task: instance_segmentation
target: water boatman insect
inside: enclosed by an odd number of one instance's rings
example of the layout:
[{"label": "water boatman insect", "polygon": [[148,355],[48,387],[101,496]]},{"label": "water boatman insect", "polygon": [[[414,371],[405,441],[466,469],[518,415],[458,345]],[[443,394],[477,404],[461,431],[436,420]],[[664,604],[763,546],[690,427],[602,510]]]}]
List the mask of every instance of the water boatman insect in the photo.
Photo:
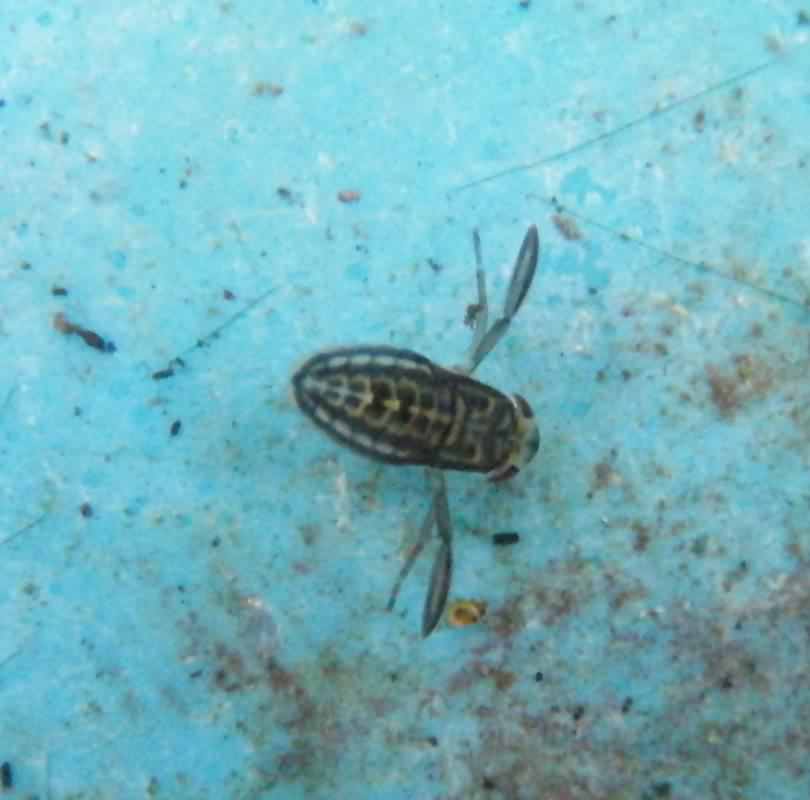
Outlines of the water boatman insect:
[{"label": "water boatman insect", "polygon": [[468,321],[473,329],[473,339],[465,366],[449,370],[410,350],[375,345],[338,348],[315,354],[298,369],[292,379],[295,401],[303,413],[334,440],[374,460],[395,465],[425,466],[433,497],[417,541],[409,553],[392,590],[387,609],[393,609],[400,587],[436,527],[440,538],[423,613],[421,634],[428,637],[442,617],[452,578],[452,531],[444,470],[478,471],[494,482],[511,478],[535,456],[539,446],[539,434],[530,405],[521,395],[508,396],[470,376],[503,337],[524,300],[535,275],[539,252],[539,239],[535,225],[527,230],[512,272],[502,315],[489,327],[485,274],[482,265],[480,238],[476,230],[473,235],[479,301],[468,309]]}]

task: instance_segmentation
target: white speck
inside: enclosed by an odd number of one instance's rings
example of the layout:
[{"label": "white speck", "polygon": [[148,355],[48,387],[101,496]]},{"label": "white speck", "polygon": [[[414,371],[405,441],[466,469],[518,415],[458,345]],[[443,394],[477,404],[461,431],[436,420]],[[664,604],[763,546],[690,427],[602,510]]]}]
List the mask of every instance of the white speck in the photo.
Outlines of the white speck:
[{"label": "white speck", "polygon": [[314,413],[317,418],[326,424],[332,424],[332,417],[326,409],[322,406],[316,406]]},{"label": "white speck", "polygon": [[720,160],[728,164],[734,164],[738,162],[740,158],[740,148],[738,143],[726,137],[721,143],[719,151],[719,156]]},{"label": "white speck", "polygon": [[799,254],[799,258],[803,266],[810,267],[810,239],[804,239],[799,242],[798,248]]},{"label": "white speck", "polygon": [[348,485],[348,481],[345,472],[340,470],[335,479],[335,510],[337,517],[337,526],[340,531],[347,530],[350,526],[350,502]]},{"label": "white speck", "polygon": [[351,440],[353,438],[351,430],[349,426],[345,421],[341,420],[337,420],[332,424],[337,433],[346,438]]}]

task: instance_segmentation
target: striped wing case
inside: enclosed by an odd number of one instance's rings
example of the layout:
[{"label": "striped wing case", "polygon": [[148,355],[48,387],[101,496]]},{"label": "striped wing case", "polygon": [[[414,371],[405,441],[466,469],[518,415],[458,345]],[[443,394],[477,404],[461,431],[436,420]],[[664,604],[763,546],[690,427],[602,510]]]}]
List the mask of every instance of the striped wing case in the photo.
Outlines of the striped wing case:
[{"label": "striped wing case", "polygon": [[429,466],[443,469],[490,472],[508,458],[517,422],[512,401],[500,392],[465,375],[441,368],[416,352],[385,346],[361,346],[331,350],[312,356],[292,377],[296,405],[319,427],[338,442],[373,459],[392,464]]}]

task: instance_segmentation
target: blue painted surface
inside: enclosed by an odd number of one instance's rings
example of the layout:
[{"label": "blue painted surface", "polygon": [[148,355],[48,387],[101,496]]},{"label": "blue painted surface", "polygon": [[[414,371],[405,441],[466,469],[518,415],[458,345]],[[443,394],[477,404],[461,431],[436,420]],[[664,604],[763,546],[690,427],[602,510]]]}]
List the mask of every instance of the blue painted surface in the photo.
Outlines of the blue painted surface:
[{"label": "blue painted surface", "polygon": [[[599,800],[634,798],[805,798],[810,790],[808,439],[810,94],[810,8],[799,3],[529,3],[195,2],[9,4],[0,27],[0,354],[0,492],[0,759],[13,765],[13,798],[403,798]],[[493,296],[499,298],[520,239],[531,221],[540,225],[543,253],[538,279],[509,337],[479,372],[483,380],[530,397],[543,427],[542,456],[512,484],[496,489],[469,475],[449,477],[457,554],[453,596],[486,600],[490,611],[481,627],[417,636],[430,559],[419,563],[392,615],[384,602],[427,503],[422,474],[374,465],[327,442],[294,410],[287,393],[290,372],[311,351],[343,342],[395,343],[452,365],[466,352],[465,306],[474,299],[470,230],[480,227]],[[518,530],[519,546],[495,550],[489,536],[497,530]],[[96,332],[107,348],[92,348],[70,325]],[[360,192],[357,203],[339,202],[340,191]]]}]

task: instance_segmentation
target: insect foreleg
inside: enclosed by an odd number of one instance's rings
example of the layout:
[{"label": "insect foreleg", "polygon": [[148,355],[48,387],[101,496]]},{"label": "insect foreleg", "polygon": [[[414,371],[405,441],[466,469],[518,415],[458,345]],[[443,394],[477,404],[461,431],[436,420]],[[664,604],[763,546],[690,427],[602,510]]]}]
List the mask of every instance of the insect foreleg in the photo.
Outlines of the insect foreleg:
[{"label": "insect foreleg", "polygon": [[[470,375],[497,344],[507,331],[512,320],[522,304],[529,290],[535,274],[539,255],[539,239],[536,226],[531,225],[526,233],[513,269],[504,305],[503,315],[485,332],[476,328],[467,370]],[[478,277],[479,299],[481,296],[482,277]],[[477,257],[480,257],[480,244],[476,249]],[[479,267],[476,275],[483,275],[482,271]]]}]

